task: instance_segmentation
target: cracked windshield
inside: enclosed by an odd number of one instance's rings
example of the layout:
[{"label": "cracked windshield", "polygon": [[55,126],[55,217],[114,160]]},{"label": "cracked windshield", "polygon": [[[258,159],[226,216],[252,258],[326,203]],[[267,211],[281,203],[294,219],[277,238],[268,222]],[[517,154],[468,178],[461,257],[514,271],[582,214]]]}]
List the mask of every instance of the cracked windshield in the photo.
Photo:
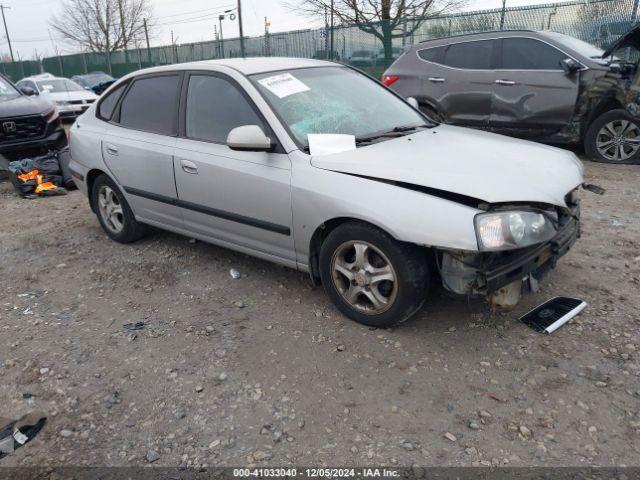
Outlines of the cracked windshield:
[{"label": "cracked windshield", "polygon": [[286,72],[272,72],[253,76],[256,86],[262,92],[302,146],[308,146],[307,134],[349,134],[358,137],[364,137],[391,131],[395,128],[425,125],[425,118],[378,84],[362,75],[343,67],[322,67],[318,68],[297,69]]}]

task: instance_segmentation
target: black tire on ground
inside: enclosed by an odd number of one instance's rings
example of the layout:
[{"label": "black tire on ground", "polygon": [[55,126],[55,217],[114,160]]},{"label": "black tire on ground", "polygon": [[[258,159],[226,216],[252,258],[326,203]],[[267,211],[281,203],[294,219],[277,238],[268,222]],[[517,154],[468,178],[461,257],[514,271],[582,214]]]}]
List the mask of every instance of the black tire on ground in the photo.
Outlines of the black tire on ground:
[{"label": "black tire on ground", "polygon": [[[137,221],[126,200],[115,182],[105,174],[101,174],[95,179],[91,193],[91,198],[92,204],[95,208],[96,215],[105,233],[113,240],[120,243],[130,243],[140,239],[147,233],[147,226]],[[122,227],[119,231],[115,231],[107,225],[107,221],[103,215],[99,203],[99,193],[103,187],[109,188],[116,196],[122,210],[121,219]]]},{"label": "black tire on ground", "polygon": [[[608,158],[599,151],[597,145],[598,139],[603,140],[607,138],[602,136],[602,132],[608,124],[624,121],[630,122],[630,132],[635,139],[635,133],[639,134],[637,139],[640,143],[640,118],[635,117],[623,109],[615,109],[604,113],[595,119],[588,128],[584,140],[585,151],[592,160],[605,163],[632,164],[640,163],[640,148],[631,156],[623,160],[617,160],[614,158]],[[615,157],[615,151],[610,149],[609,157]],[[627,152],[631,152],[631,145],[624,147]]]},{"label": "black tire on ground", "polygon": [[[358,222],[350,222],[341,225],[331,232],[324,241],[321,247],[319,259],[319,267],[322,283],[327,294],[339,310],[348,317],[362,324],[375,327],[384,328],[404,322],[417,312],[425,301],[429,283],[429,269],[425,251],[414,245],[397,241],[381,230],[369,224]],[[343,292],[352,285],[357,286],[354,279],[350,284],[344,276],[335,281],[332,265],[335,256],[344,251],[343,247],[353,241],[362,242],[369,245],[368,261],[373,263],[386,261],[375,252],[375,248],[385,256],[395,273],[395,294],[381,313],[367,312],[351,305],[341,294],[337,283],[342,283]],[[358,296],[363,303],[369,302],[368,297],[363,293]],[[379,293],[383,286],[379,283],[376,288]],[[389,283],[383,288],[393,290]]]}]

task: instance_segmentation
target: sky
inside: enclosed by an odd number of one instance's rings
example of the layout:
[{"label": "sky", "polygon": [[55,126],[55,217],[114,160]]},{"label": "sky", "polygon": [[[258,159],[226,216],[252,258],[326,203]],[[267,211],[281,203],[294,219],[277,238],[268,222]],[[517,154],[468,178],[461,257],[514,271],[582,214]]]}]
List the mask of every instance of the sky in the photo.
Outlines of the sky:
[{"label": "sky", "polygon": [[[0,0],[5,7],[5,17],[16,60],[34,58],[36,52],[41,56],[49,56],[55,54],[55,46],[62,54],[78,52],[77,48],[67,42],[50,27],[51,18],[61,10],[65,0]],[[218,25],[218,15],[226,10],[236,6],[236,0],[150,0],[157,25],[152,32],[151,46],[170,44],[172,30],[177,44],[210,40],[214,39],[214,25]],[[285,6],[284,0],[242,0],[244,35],[249,36],[264,34],[264,16],[268,17],[271,32],[275,32],[320,27],[323,22],[298,15]],[[477,10],[502,7],[502,0],[468,0],[465,10]],[[225,19],[222,24],[224,38],[238,37],[238,23],[237,19]],[[507,0],[507,6],[518,6],[545,3],[549,3],[554,0]],[[6,36],[3,30],[0,36],[0,53],[3,57],[9,53]]]}]

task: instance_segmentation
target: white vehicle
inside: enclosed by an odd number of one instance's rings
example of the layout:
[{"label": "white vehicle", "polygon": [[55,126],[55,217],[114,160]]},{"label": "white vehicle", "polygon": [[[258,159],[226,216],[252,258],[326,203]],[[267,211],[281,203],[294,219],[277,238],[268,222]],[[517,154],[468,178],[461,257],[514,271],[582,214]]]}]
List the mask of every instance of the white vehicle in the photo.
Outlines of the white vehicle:
[{"label": "white vehicle", "polygon": [[71,171],[79,188],[86,193],[104,231],[113,240],[124,243],[140,238],[149,224],[308,272],[314,282],[321,284],[341,312],[361,323],[381,327],[400,323],[418,311],[425,300],[429,285],[435,282],[461,296],[519,295],[523,278],[538,277],[564,255],[579,236],[579,201],[576,192],[583,182],[583,166],[572,152],[470,129],[435,123],[418,110],[414,100],[407,101],[354,69],[326,61],[284,58],[257,58],[195,62],[153,68],[131,73],[114,84],[71,128]]},{"label": "white vehicle", "polygon": [[98,97],[95,93],[66,78],[58,77],[47,73],[24,78],[15,84],[24,93],[28,95],[40,95],[54,102],[62,118],[73,118],[83,114]]}]

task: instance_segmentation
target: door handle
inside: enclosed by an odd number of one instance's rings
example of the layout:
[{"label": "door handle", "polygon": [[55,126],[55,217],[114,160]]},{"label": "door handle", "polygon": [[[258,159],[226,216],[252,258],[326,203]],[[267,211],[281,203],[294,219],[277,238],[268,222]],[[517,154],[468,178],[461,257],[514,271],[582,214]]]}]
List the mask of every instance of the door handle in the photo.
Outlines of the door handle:
[{"label": "door handle", "polygon": [[511,80],[507,80],[497,79],[499,80],[495,80],[495,83],[500,85],[509,86],[515,85],[516,82]]},{"label": "door handle", "polygon": [[441,83],[445,82],[445,78],[439,77],[429,77],[428,80],[433,83]]},{"label": "door handle", "polygon": [[118,154],[118,149],[114,145],[108,144],[106,146],[106,150],[108,154],[115,156],[119,155]]},{"label": "door handle", "polygon": [[196,164],[190,161],[186,160],[180,160],[180,164],[183,171],[189,174],[196,174],[198,173],[198,169]]}]

